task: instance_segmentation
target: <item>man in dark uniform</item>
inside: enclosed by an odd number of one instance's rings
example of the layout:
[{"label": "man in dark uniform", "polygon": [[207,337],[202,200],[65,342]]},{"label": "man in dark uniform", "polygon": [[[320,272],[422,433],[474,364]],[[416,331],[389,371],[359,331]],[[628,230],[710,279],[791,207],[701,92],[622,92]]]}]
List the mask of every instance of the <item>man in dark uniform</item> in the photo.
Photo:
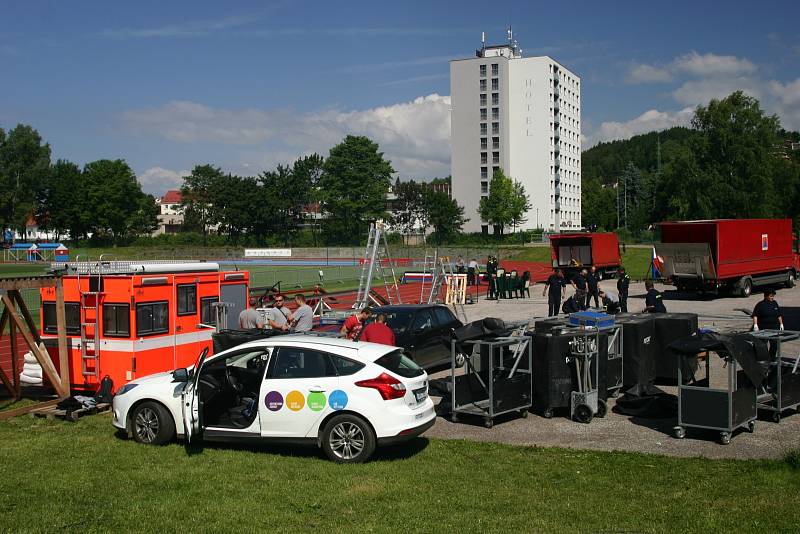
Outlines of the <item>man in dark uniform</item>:
[{"label": "man in dark uniform", "polygon": [[493,256],[489,255],[487,259],[486,274],[489,280],[489,299],[496,299],[498,295],[497,294],[497,282],[496,278],[498,266],[498,260]]},{"label": "man in dark uniform", "polygon": [[619,306],[621,312],[627,313],[627,302],[630,278],[626,273],[625,268],[620,268],[618,272],[617,289],[618,290]]},{"label": "man in dark uniform", "polygon": [[[766,330],[766,329],[779,330],[784,330],[783,320],[779,305],[774,298],[776,293],[773,289],[765,291],[763,300],[757,303],[751,315],[753,322],[753,331]],[[777,343],[770,340],[769,345],[770,356],[774,357],[777,351]]]},{"label": "man in dark uniform", "polygon": [[587,290],[586,270],[584,269],[575,274],[572,280],[572,284],[575,289],[574,297],[575,297],[576,304],[580,310],[586,310],[587,296],[586,288]]},{"label": "man in dark uniform", "polygon": [[558,269],[554,269],[553,273],[548,278],[545,284],[545,288],[543,292],[543,296],[548,295],[548,316],[557,316],[559,313],[562,298],[564,297],[565,291],[565,284],[563,272]]},{"label": "man in dark uniform", "polygon": [[587,308],[590,304],[590,300],[594,299],[594,307],[600,307],[599,298],[599,285],[598,287],[599,279],[597,272],[596,267],[592,266],[587,276],[588,293],[586,301]]},{"label": "man in dark uniform", "polygon": [[667,311],[663,303],[663,297],[662,293],[654,289],[653,281],[645,281],[645,287],[647,291],[645,301],[646,307],[645,311],[648,313],[666,313]]}]

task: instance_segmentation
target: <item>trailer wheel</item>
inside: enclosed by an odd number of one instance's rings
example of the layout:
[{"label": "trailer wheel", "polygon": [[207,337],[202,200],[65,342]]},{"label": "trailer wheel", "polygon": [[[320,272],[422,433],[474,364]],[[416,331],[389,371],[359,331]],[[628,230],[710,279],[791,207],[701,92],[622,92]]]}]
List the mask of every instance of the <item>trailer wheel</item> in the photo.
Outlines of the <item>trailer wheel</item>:
[{"label": "trailer wheel", "polygon": [[730,433],[726,432],[722,432],[720,435],[720,443],[723,445],[727,445],[730,443],[731,435]]},{"label": "trailer wheel", "polygon": [[685,438],[685,429],[682,427],[678,426],[673,429],[674,433],[674,437],[678,439],[682,439]]},{"label": "trailer wheel", "polygon": [[590,423],[594,416],[590,407],[584,404],[580,404],[575,407],[574,416],[575,421],[586,424]]},{"label": "trailer wheel", "polygon": [[792,288],[794,287],[796,282],[796,278],[795,273],[790,271],[787,278],[786,285],[787,288]]},{"label": "trailer wheel", "polygon": [[740,286],[740,296],[745,297],[749,297],[752,292],[752,282],[750,278],[746,278],[741,281]]}]

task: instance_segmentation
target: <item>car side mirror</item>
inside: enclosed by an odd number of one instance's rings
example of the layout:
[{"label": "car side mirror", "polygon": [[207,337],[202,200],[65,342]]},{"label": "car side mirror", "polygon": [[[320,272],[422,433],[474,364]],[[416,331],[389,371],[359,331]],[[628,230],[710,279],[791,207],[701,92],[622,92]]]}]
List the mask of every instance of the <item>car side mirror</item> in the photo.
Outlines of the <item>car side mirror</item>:
[{"label": "car side mirror", "polygon": [[185,368],[180,368],[173,371],[173,378],[175,382],[188,382],[189,378],[189,371]]}]

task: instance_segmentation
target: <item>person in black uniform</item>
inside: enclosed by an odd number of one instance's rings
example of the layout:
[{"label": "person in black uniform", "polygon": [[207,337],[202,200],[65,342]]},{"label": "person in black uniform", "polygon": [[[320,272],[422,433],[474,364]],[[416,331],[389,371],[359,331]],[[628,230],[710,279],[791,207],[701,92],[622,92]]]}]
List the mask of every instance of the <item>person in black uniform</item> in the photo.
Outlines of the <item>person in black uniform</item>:
[{"label": "person in black uniform", "polygon": [[663,303],[663,294],[655,289],[652,281],[645,281],[645,287],[647,291],[645,300],[646,308],[644,311],[648,313],[666,313],[667,311]]},{"label": "person in black uniform", "polygon": [[619,269],[618,274],[617,286],[619,303],[620,312],[627,313],[627,302],[630,278],[626,273],[625,267]]},{"label": "person in black uniform", "polygon": [[588,287],[588,292],[586,302],[587,308],[590,304],[590,300],[594,299],[594,307],[598,308],[600,307],[599,298],[599,278],[597,272],[596,267],[592,266],[586,278]]},{"label": "person in black uniform", "polygon": [[572,284],[575,289],[574,297],[575,297],[576,304],[580,310],[585,310],[587,302],[587,282],[586,277],[587,271],[584,269],[573,276]]},{"label": "person in black uniform", "polygon": [[565,289],[565,282],[563,272],[558,269],[554,269],[553,273],[548,278],[545,284],[545,288],[543,292],[543,296],[548,295],[548,316],[557,316],[559,313],[562,298],[564,297]]},{"label": "person in black uniform", "polygon": [[[753,331],[766,330],[766,329],[779,330],[784,330],[783,320],[780,308],[774,297],[776,293],[773,289],[765,291],[763,300],[757,303],[751,315],[753,322]],[[774,358],[777,352],[777,342],[769,340],[769,350],[770,356]]]},{"label": "person in black uniform", "polygon": [[497,299],[497,280],[496,278],[498,266],[498,262],[496,257],[489,255],[487,259],[486,272],[487,277],[489,280],[489,284],[488,299]]}]

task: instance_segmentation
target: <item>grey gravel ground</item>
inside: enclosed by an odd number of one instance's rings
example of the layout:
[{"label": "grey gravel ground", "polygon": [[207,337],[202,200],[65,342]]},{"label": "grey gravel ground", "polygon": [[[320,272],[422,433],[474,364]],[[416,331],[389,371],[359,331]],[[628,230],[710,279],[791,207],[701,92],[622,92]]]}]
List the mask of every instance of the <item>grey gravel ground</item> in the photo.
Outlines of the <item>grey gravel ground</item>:
[{"label": "grey gravel ground", "polygon": [[[609,414],[603,419],[596,418],[589,424],[576,423],[564,417],[543,418],[532,413],[525,419],[515,416],[498,420],[492,429],[484,428],[482,419],[467,420],[456,424],[440,417],[426,435],[433,437],[507,443],[519,445],[552,446],[583,449],[632,451],[677,456],[699,456],[713,458],[778,458],[791,449],[800,448],[800,414],[792,411],[786,413],[779,424],[773,423],[769,417],[764,415],[757,421],[755,433],[740,430],[735,433],[729,445],[722,445],[717,442],[718,432],[688,429],[686,438],[681,440],[672,437],[672,428],[677,422],[673,419],[641,419],[617,414],[612,411],[614,400],[609,398]],[[763,297],[759,294],[746,298],[720,298],[704,300],[677,299],[675,294],[669,293],[665,303],[669,312],[698,312],[700,326],[712,326],[720,330],[749,328],[750,319],[741,309],[750,310]],[[530,298],[495,301],[482,301],[465,307],[469,321],[490,316],[510,321],[526,320],[547,315],[547,303],[540,284],[532,289]],[[644,308],[644,283],[633,283],[630,288],[629,311],[638,312]],[[783,306],[800,306],[800,287],[779,290],[777,300]],[[432,379],[449,375],[447,370],[431,374]],[[602,287],[615,288],[615,280],[601,282]],[[793,345],[789,348],[796,355],[800,347]],[[674,393],[676,388],[662,387],[667,392]],[[719,358],[713,357],[712,362],[721,362]]]}]

